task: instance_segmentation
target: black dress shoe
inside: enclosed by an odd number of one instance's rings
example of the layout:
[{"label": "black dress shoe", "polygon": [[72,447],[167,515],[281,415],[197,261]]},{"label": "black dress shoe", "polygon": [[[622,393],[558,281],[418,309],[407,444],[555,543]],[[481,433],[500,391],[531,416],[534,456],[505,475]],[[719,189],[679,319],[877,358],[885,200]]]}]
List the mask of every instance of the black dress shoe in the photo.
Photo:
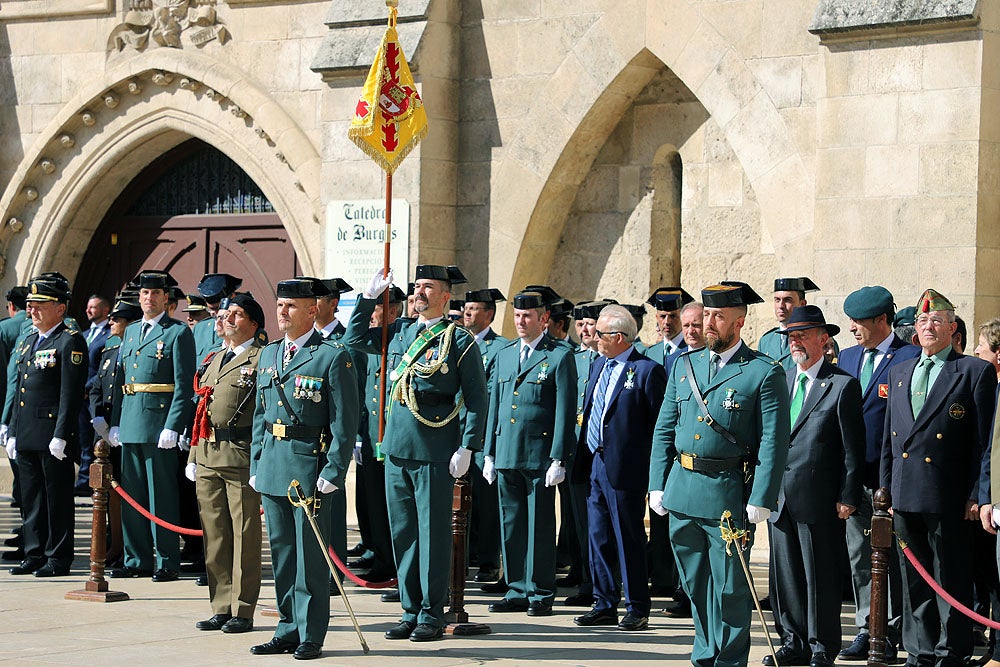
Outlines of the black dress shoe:
[{"label": "black dress shoe", "polygon": [[11,547],[18,548],[23,546],[23,537],[18,534],[12,537],[4,539],[3,546],[7,547]]},{"label": "black dress shoe", "polygon": [[232,634],[249,632],[253,630],[253,618],[232,617],[222,625],[221,630],[223,633]]},{"label": "black dress shoe", "polygon": [[648,629],[648,617],[636,615],[629,611],[618,624],[618,629],[626,631],[638,631]]},{"label": "black dress shoe", "polygon": [[33,573],[41,568],[46,564],[45,560],[41,558],[35,559],[25,559],[18,565],[9,570],[11,575],[25,575]]},{"label": "black dress shoe", "polygon": [[676,589],[674,587],[663,585],[651,585],[649,591],[651,597],[673,597]]},{"label": "black dress shoe", "polygon": [[152,570],[147,570],[125,566],[123,567],[112,569],[108,574],[109,577],[114,578],[132,578],[147,577],[153,574]]},{"label": "black dress shoe", "polygon": [[550,616],[553,614],[552,605],[543,602],[535,601],[530,603],[526,613],[529,616],[535,617],[542,616]]},{"label": "black dress shoe", "polygon": [[[810,664],[811,656],[800,653],[788,645],[783,645],[777,649],[775,653],[780,667],[806,667]],[[772,656],[769,654],[762,659],[762,664],[768,667],[775,667],[775,663]]]},{"label": "black dress shoe", "polygon": [[385,638],[392,640],[408,639],[416,627],[416,623],[409,621],[401,621],[395,626],[384,633]]},{"label": "black dress shoe", "polygon": [[202,574],[195,578],[195,585],[201,587],[208,586],[208,581],[207,574]]},{"label": "black dress shoe", "polygon": [[491,583],[487,583],[480,587],[480,590],[486,593],[493,594],[505,594],[509,588],[505,579],[503,576],[500,580]]},{"label": "black dress shoe", "polygon": [[480,567],[474,578],[475,582],[492,582],[496,581],[500,578],[501,574],[499,569],[494,567]]},{"label": "black dress shoe", "polygon": [[320,657],[322,653],[322,649],[321,645],[313,642],[303,642],[294,650],[293,657],[294,659],[305,660],[315,659]]},{"label": "black dress shoe", "polygon": [[557,587],[575,587],[579,586],[581,582],[581,578],[578,576],[569,575],[555,579]]},{"label": "black dress shoe", "polygon": [[380,599],[383,602],[396,602],[396,603],[400,602],[399,590],[390,590],[381,594]]},{"label": "black dress shoe", "polygon": [[593,595],[579,593],[568,597],[564,600],[564,604],[568,606],[587,607],[592,607],[594,603],[594,599]]},{"label": "black dress shoe", "polygon": [[391,569],[383,567],[379,567],[371,570],[363,577],[367,582],[378,583],[389,581],[395,578],[397,573]]},{"label": "black dress shoe", "polygon": [[25,559],[25,553],[22,548],[17,548],[13,551],[4,552],[0,557],[0,560],[11,562],[19,562]]},{"label": "black dress shoe", "polygon": [[409,640],[413,642],[424,642],[437,640],[443,638],[443,628],[421,623],[415,627],[409,637]]},{"label": "black dress shoe", "polygon": [[217,614],[208,619],[196,622],[195,626],[197,630],[210,631],[221,630],[224,625],[233,617],[229,614]]},{"label": "black dress shoe", "polygon": [[528,603],[524,600],[518,600],[505,598],[488,606],[488,611],[496,613],[524,612],[528,610]]},{"label": "black dress shoe", "polygon": [[362,556],[366,553],[367,549],[362,542],[350,548],[346,551],[346,555],[351,558],[357,558]]},{"label": "black dress shoe", "polygon": [[772,611],[772,607],[771,602],[769,596],[764,596],[766,597],[760,599],[759,602],[760,606],[763,611]]},{"label": "black dress shoe", "polygon": [[690,601],[685,599],[671,603],[664,607],[663,612],[666,616],[673,618],[692,618],[692,613]]},{"label": "black dress shoe", "polygon": [[838,657],[843,660],[848,661],[856,661],[867,660],[869,652],[870,636],[867,631],[860,631],[850,645],[839,652]]},{"label": "black dress shoe", "polygon": [[583,615],[574,618],[574,623],[579,626],[585,627],[600,626],[613,626],[618,624],[618,616],[614,609],[602,609],[600,610],[594,609]]},{"label": "black dress shoe", "polygon": [[179,573],[174,570],[163,568],[155,570],[152,576],[152,581],[157,583],[174,581],[179,579]]},{"label": "black dress shoe", "polygon": [[833,662],[826,652],[817,652],[812,654],[812,656],[809,662],[809,667],[833,667]]},{"label": "black dress shoe", "polygon": [[33,576],[40,578],[64,576],[69,575],[69,567],[65,568],[53,565],[52,563],[47,563],[40,568],[34,571]]},{"label": "black dress shoe", "polygon": [[297,649],[298,643],[284,640],[274,637],[269,642],[262,644],[253,646],[249,649],[252,654],[257,655],[272,655],[288,653],[292,653]]},{"label": "black dress shoe", "polygon": [[355,569],[367,570],[372,568],[375,564],[375,559],[372,557],[363,557],[348,563],[348,568]]}]

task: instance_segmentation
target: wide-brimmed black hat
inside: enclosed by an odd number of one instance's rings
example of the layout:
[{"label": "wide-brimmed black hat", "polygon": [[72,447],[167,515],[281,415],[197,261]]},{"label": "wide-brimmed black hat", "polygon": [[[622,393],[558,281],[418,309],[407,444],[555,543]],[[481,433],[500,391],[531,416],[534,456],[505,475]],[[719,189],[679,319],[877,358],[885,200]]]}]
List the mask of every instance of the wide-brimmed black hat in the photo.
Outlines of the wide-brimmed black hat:
[{"label": "wide-brimmed black hat", "polygon": [[774,291],[796,291],[805,293],[819,290],[820,289],[810,278],[804,277],[786,278],[776,278],[774,281]]},{"label": "wide-brimmed black hat", "polygon": [[205,298],[208,302],[215,302],[235,292],[242,284],[242,279],[236,277],[225,273],[206,273],[198,284],[197,289],[200,295]]},{"label": "wide-brimmed black hat", "polygon": [[228,310],[229,306],[236,305],[242,307],[249,318],[257,324],[259,329],[265,328],[265,319],[262,307],[257,302],[250,293],[237,293],[230,298],[224,298],[220,303],[220,310]]},{"label": "wide-brimmed black hat", "polygon": [[694,298],[682,288],[678,286],[658,287],[645,302],[659,311],[673,311],[678,310],[686,304],[694,301]]},{"label": "wide-brimmed black hat", "polygon": [[490,303],[502,302],[506,300],[504,296],[499,289],[493,288],[486,288],[467,292],[465,293],[465,302]]},{"label": "wide-brimmed black hat", "polygon": [[714,308],[734,307],[745,306],[765,302],[748,284],[737,281],[723,281],[718,284],[709,286],[702,290],[702,301],[704,306]]},{"label": "wide-brimmed black hat", "polygon": [[791,332],[815,328],[824,328],[832,336],[837,335],[840,331],[840,327],[834,324],[827,323],[822,311],[818,306],[812,305],[806,305],[794,308],[789,317],[787,325],[784,329],[779,329],[777,333],[786,335]]},{"label": "wide-brimmed black hat", "polygon": [[428,265],[418,265],[415,270],[415,280],[426,279],[436,280],[446,282],[452,285],[463,284],[467,282],[466,278],[458,267],[453,265],[446,266],[440,265]]}]

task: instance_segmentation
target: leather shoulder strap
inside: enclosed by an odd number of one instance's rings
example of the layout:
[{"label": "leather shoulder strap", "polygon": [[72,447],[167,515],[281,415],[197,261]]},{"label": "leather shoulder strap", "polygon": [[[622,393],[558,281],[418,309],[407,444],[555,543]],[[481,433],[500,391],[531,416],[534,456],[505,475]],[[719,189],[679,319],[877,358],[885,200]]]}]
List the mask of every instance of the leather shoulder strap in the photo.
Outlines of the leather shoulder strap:
[{"label": "leather shoulder strap", "polygon": [[708,410],[706,403],[696,381],[692,361],[691,363],[690,354],[684,354],[683,357],[687,373],[688,381],[699,408],[707,424],[715,431],[725,439],[732,444],[737,444],[737,438],[729,431],[722,426],[713,418]]}]

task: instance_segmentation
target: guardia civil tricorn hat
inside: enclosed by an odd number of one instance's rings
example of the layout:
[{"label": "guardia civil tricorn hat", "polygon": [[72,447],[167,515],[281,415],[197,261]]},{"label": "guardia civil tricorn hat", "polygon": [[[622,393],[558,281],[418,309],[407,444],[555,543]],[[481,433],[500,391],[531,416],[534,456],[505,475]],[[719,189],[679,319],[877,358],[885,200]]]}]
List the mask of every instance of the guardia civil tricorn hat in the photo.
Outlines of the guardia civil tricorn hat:
[{"label": "guardia civil tricorn hat", "polygon": [[493,288],[483,289],[465,292],[465,302],[488,303],[493,303],[507,301],[499,289]]},{"label": "guardia civil tricorn hat", "polygon": [[805,293],[819,290],[820,288],[809,278],[805,276],[793,278],[778,278],[774,280],[774,291],[796,291]]},{"label": "guardia civil tricorn hat", "polygon": [[467,282],[466,278],[458,267],[453,265],[446,266],[438,265],[417,265],[415,272],[415,280],[426,279],[442,281],[453,285],[458,284],[463,284]]},{"label": "guardia civil tricorn hat", "polygon": [[680,309],[684,305],[693,301],[693,297],[682,288],[678,286],[658,287],[645,302],[654,307],[656,310],[669,312]]},{"label": "guardia civil tricorn hat", "polygon": [[[305,277],[307,278],[295,278],[278,282],[276,286],[276,296],[279,298],[315,298],[319,296],[325,296],[328,292],[318,279]],[[317,295],[317,284],[323,292]]]},{"label": "guardia civil tricorn hat", "polygon": [[723,281],[718,284],[707,287],[702,290],[702,301],[706,307],[718,308],[745,306],[765,302],[747,283],[735,281]]}]

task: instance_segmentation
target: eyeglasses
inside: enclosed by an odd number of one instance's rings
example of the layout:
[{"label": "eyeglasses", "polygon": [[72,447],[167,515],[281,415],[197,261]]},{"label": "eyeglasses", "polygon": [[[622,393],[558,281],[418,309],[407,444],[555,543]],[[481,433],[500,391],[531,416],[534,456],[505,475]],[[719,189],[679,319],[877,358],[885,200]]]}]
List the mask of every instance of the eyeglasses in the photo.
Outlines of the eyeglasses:
[{"label": "eyeglasses", "polygon": [[599,338],[603,338],[608,336],[617,335],[624,335],[624,333],[620,331],[611,331],[603,332],[599,330],[595,329],[595,333]]},{"label": "eyeglasses", "polygon": [[938,328],[946,324],[950,324],[950,322],[937,317],[919,316],[914,323],[918,326],[925,326],[929,325]]}]

